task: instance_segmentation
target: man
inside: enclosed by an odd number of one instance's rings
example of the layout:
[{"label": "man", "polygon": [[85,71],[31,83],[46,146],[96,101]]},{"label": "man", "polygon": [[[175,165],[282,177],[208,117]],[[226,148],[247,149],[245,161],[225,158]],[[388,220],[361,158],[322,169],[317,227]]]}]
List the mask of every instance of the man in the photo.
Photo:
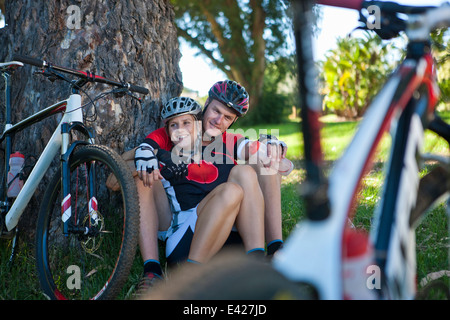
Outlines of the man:
[{"label": "man", "polygon": [[[142,256],[145,262],[144,267],[144,272],[147,285],[162,275],[162,271],[159,262],[158,244],[156,235],[159,229],[164,231],[169,227],[171,222],[166,215],[162,216],[161,213],[171,210],[167,201],[160,201],[166,197],[162,184],[158,183],[160,171],[146,169],[158,169],[154,160],[153,164],[149,162],[142,168],[138,168],[139,177],[136,181],[138,188],[141,207],[140,247]],[[218,82],[211,87],[208,99],[203,110],[202,125],[203,131],[202,147],[211,147],[219,141],[226,141],[228,136],[226,130],[240,117],[244,116],[248,110],[249,104],[249,98],[245,88],[233,81],[227,80]],[[280,189],[281,177],[277,174],[258,174],[259,185],[264,195],[265,212],[264,216],[266,241],[268,245],[268,255],[272,254],[282,245],[281,218],[281,193]],[[230,152],[234,157],[246,159],[262,150],[259,143],[232,143],[225,144],[234,148]],[[282,143],[272,143],[266,140],[268,152],[273,162],[278,162],[285,157],[287,147]],[[143,142],[148,144],[168,150],[173,146],[167,137],[161,136],[153,139],[149,137]],[[149,159],[153,157],[149,152],[144,158]],[[257,164],[258,173],[262,166]]]},{"label": "man", "polygon": [[[245,89],[237,83],[229,80],[216,82],[211,88],[203,112],[203,126],[206,136],[213,137],[225,133],[228,128],[248,111],[249,103],[249,96]],[[281,176],[278,174],[262,174],[264,169],[259,162],[255,167],[258,174],[259,183],[263,193],[265,201],[265,231],[266,241],[268,245],[268,255],[273,255],[280,247],[282,243],[281,194]],[[273,143],[269,138],[262,142],[265,142],[269,153],[275,163],[271,164],[277,168],[279,162],[286,157],[287,146],[283,143]],[[204,138],[203,144],[212,143]],[[237,115],[233,115],[233,110],[238,111]]]}]

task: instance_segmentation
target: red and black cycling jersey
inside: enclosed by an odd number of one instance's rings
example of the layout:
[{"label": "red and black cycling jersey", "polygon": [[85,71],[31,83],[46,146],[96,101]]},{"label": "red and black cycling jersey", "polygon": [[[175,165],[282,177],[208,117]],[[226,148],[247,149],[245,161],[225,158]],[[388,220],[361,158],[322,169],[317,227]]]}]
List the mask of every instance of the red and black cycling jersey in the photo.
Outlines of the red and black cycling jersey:
[{"label": "red and black cycling jersey", "polygon": [[[220,184],[227,181],[230,171],[237,163],[237,151],[239,144],[245,140],[244,136],[237,134],[231,134],[226,132],[222,135],[222,139],[216,139],[206,146],[202,147],[201,159],[195,162],[192,160],[188,167],[188,173],[186,177],[175,181],[170,181],[170,186],[165,184],[166,190],[174,212],[187,210],[194,207],[210,192]],[[147,136],[144,142],[149,143],[153,148],[158,149],[160,148],[169,151],[174,147],[164,127],[154,131]],[[167,190],[172,187],[174,190]]]},{"label": "red and black cycling jersey", "polygon": [[158,149],[160,148],[169,151],[173,148],[173,144],[168,135],[166,129],[163,127],[154,131],[147,135],[143,142],[147,143],[153,147],[154,149]]}]

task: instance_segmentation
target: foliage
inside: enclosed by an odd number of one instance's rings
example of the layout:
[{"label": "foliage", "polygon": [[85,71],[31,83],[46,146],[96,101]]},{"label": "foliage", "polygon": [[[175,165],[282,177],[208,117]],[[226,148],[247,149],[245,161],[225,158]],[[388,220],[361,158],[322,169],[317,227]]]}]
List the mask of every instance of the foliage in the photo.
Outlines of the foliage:
[{"label": "foliage", "polygon": [[348,118],[357,118],[363,115],[371,99],[378,91],[386,79],[387,75],[392,71],[392,67],[388,59],[391,49],[391,45],[386,45],[379,37],[372,33],[366,32],[363,37],[341,38],[337,39],[337,48],[330,51],[327,55],[325,61],[320,63],[322,86],[321,90],[324,97],[324,104],[326,110]]},{"label": "foliage", "polygon": [[282,57],[275,61],[268,64],[264,74],[264,81],[262,97],[259,103],[258,112],[247,115],[243,119],[239,120],[242,124],[246,125],[262,123],[268,123],[273,124],[285,122],[293,106],[298,106],[298,83],[296,75],[296,60],[294,55],[287,57]]},{"label": "foliage", "polygon": [[178,28],[178,34],[186,40],[191,46],[196,48],[211,61],[214,65],[225,73],[228,78],[240,82],[249,92],[253,110],[257,106],[262,93],[266,61],[270,57],[274,58],[286,55],[287,48],[286,33],[290,31],[291,23],[285,12],[288,7],[289,3],[283,0],[265,0],[261,1],[251,0],[245,1],[229,0],[223,1],[201,0],[171,0],[176,14],[175,21]]},{"label": "foliage", "polygon": [[[321,90],[324,97],[325,110],[349,118],[357,118],[362,116],[372,98],[379,90],[396,63],[392,62],[392,57],[398,57],[397,62],[404,53],[392,42],[388,44],[380,39],[376,34],[367,32],[364,38],[340,38],[337,42],[337,48],[329,51],[325,60],[320,63],[322,86]],[[433,53],[437,64],[438,83],[441,91],[441,100],[446,110],[450,109],[450,40],[449,33],[442,30],[436,30],[431,36]]]},{"label": "foliage", "polygon": [[432,44],[433,53],[436,60],[437,68],[438,84],[440,88],[441,92],[441,100],[444,105],[446,110],[450,110],[450,31],[445,32],[443,29],[438,29],[431,34]]}]

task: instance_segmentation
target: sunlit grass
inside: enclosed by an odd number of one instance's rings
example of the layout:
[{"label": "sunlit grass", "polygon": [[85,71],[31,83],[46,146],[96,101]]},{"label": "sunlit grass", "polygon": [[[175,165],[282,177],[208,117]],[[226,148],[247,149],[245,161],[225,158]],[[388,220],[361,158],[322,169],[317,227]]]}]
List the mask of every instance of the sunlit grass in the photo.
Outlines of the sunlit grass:
[{"label": "sunlit grass", "polygon": [[[446,203],[442,203],[431,210],[416,230],[417,256],[417,274],[419,282],[432,272],[444,270],[450,270],[449,261],[449,243],[448,220],[446,214]],[[288,157],[294,160],[296,168],[289,176],[283,178],[282,187],[283,237],[288,237],[299,221],[305,218],[305,210],[304,203],[299,194],[300,187],[305,177],[305,172],[301,161],[303,154],[303,141],[300,131],[294,131],[302,128],[300,123],[281,124],[277,128],[280,133],[279,138],[289,144]],[[353,221],[356,227],[370,231],[374,211],[381,197],[385,171],[384,166],[387,160],[391,144],[391,138],[390,134],[385,134],[382,138],[374,158],[375,163],[372,169],[363,180],[363,185],[358,195],[358,202]],[[322,122],[321,136],[324,159],[330,164],[341,156],[350,142],[358,127],[359,121],[339,121],[334,117],[321,118]],[[423,148],[423,152],[445,155],[449,155],[449,148],[447,142],[432,132],[426,130]],[[420,176],[425,175],[432,167],[433,163],[426,163],[421,167]],[[449,278],[444,276],[444,281],[449,282]],[[444,118],[449,114],[443,114]]]}]

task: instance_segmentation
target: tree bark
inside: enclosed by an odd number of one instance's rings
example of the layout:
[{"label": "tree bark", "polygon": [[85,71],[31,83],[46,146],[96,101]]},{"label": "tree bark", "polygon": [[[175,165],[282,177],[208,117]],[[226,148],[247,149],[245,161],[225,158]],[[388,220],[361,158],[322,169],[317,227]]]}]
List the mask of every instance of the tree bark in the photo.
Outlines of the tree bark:
[{"label": "tree bark", "polygon": [[[141,1],[137,0],[120,1],[108,0],[75,1],[64,0],[32,1],[6,0],[5,18],[7,26],[0,30],[0,61],[9,61],[14,53],[45,59],[55,64],[81,70],[88,70],[102,76],[131,83],[148,88],[150,92],[140,103],[129,97],[115,98],[111,96],[96,103],[97,117],[96,122],[86,123],[95,130],[96,143],[110,146],[119,153],[130,149],[138,144],[151,131],[159,127],[159,112],[161,105],[173,96],[178,96],[182,90],[182,76],[178,65],[181,55],[179,49],[172,5],[166,0]],[[58,81],[53,83],[42,77],[33,75],[34,67],[26,66],[14,74],[12,81],[12,117],[14,123],[56,102],[67,98],[70,92],[67,83]],[[27,156],[39,156],[61,117],[55,116],[33,126],[16,135],[13,146],[13,151],[20,151]],[[26,229],[32,228],[46,182],[57,168],[53,167],[40,185],[22,219]],[[103,85],[89,84],[83,88],[92,98],[100,92],[109,89]],[[93,113],[93,107],[84,110],[88,115]],[[83,95],[84,104],[90,100]]]}]

